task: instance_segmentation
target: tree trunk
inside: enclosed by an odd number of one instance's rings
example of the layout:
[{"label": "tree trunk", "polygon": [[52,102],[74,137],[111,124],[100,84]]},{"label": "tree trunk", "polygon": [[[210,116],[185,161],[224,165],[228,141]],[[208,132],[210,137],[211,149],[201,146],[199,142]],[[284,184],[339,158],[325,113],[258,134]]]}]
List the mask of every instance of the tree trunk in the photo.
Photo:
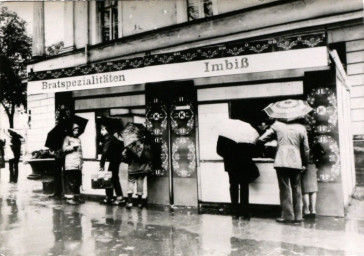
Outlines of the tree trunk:
[{"label": "tree trunk", "polygon": [[10,115],[8,115],[9,122],[10,128],[14,128],[14,114]]}]

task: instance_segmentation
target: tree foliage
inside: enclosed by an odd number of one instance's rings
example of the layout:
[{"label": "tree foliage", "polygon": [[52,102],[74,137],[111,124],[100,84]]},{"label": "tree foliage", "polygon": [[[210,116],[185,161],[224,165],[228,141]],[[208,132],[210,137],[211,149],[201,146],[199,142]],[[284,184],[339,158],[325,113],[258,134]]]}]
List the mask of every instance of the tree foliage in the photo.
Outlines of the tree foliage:
[{"label": "tree foliage", "polygon": [[22,106],[26,109],[26,84],[21,82],[26,78],[26,61],[31,58],[31,38],[26,33],[26,22],[15,13],[10,11],[3,7],[0,13],[0,99],[9,119],[10,127],[13,127],[13,120],[16,109]]}]

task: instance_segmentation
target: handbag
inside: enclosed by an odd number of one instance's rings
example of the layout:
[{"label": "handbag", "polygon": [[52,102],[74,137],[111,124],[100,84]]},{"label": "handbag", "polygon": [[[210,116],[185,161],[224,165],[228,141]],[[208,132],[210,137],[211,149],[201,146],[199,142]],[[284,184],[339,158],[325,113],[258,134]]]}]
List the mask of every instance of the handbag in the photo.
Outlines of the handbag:
[{"label": "handbag", "polygon": [[112,173],[108,171],[103,171],[91,176],[91,185],[92,189],[100,189],[113,188],[112,179]]}]

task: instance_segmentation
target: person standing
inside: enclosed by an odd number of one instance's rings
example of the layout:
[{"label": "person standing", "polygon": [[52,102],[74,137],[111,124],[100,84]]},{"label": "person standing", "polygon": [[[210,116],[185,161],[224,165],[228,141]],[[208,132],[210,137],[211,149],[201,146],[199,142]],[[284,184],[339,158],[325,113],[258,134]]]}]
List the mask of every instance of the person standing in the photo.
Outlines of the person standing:
[{"label": "person standing", "polygon": [[[123,198],[123,192],[120,184],[119,175],[119,167],[121,162],[122,156],[122,152],[124,148],[123,142],[119,140],[113,136],[109,134],[106,125],[101,125],[100,133],[101,133],[103,139],[102,144],[103,145],[102,154],[100,162],[100,171],[104,171],[105,163],[106,161],[110,161],[108,169],[112,174],[112,179],[113,188],[106,188],[106,197],[103,202],[107,204],[111,203],[115,205],[120,205],[125,203],[125,200]],[[113,192],[115,189],[116,199],[117,200],[113,201]]]},{"label": "person standing", "polygon": [[82,168],[83,164],[82,153],[81,141],[78,137],[80,133],[79,132],[79,126],[77,123],[73,123],[72,128],[69,135],[65,137],[63,144],[62,149],[65,154],[65,181],[66,185],[65,187],[66,191],[65,195],[67,203],[73,205],[78,204],[82,202],[80,198],[80,188],[82,184]]},{"label": "person standing", "polygon": [[49,196],[49,198],[60,199],[62,198],[63,189],[62,178],[62,172],[64,168],[65,159],[64,158],[64,154],[62,150],[63,149],[56,149],[55,152],[55,163],[54,178],[53,183],[54,181],[54,192],[53,194]]},{"label": "person standing", "polygon": [[[249,199],[249,184],[259,176],[259,171],[252,159],[255,152],[255,145],[247,143],[238,143],[230,139],[223,136],[219,136],[217,144],[217,153],[223,158],[225,170],[229,174],[230,192],[233,213],[236,218],[242,217],[245,220],[250,220]],[[240,205],[239,202],[239,188],[240,190]]]},{"label": "person standing", "polygon": [[315,164],[310,166],[302,175],[302,181],[303,203],[303,210],[304,218],[316,218],[316,197],[318,190],[317,175],[317,171],[320,167],[320,163],[319,159],[326,154],[322,146],[318,143],[313,145],[311,149],[311,153],[312,159]]},{"label": "person standing", "polygon": [[145,140],[138,140],[126,147],[123,152],[124,161],[128,164],[128,197],[127,208],[130,209],[133,205],[132,200],[132,196],[136,185],[138,200],[138,209],[143,207],[142,199],[144,187],[144,181],[146,176],[151,170],[151,162],[152,158],[151,151],[151,145]]},{"label": "person standing", "polygon": [[276,219],[277,222],[283,223],[287,223],[291,222],[296,223],[302,222],[302,204],[301,181],[301,172],[305,170],[307,166],[309,158],[309,148],[307,132],[304,126],[298,123],[285,123],[277,121],[259,138],[259,142],[265,142],[274,138],[276,138],[278,143],[274,164],[276,171],[279,185],[280,195],[280,201],[282,210],[281,217]]},{"label": "person standing", "polygon": [[10,147],[13,153],[13,158],[9,158],[10,182],[11,183],[17,183],[18,179],[18,165],[20,160],[21,152],[21,141],[19,136],[13,133],[9,133],[11,134]]},{"label": "person standing", "polygon": [[0,169],[5,167],[5,157],[4,150],[5,144],[5,140],[0,139]]}]

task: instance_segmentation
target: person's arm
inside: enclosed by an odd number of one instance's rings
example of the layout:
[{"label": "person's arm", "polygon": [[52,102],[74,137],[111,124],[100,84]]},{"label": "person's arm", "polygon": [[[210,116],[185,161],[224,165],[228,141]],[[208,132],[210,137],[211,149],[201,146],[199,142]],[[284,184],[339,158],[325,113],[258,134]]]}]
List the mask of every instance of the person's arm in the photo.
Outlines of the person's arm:
[{"label": "person's arm", "polygon": [[102,153],[100,161],[100,169],[104,169],[105,164],[108,152],[112,141],[110,136],[106,136],[105,139],[104,143],[103,144]]},{"label": "person's arm", "polygon": [[63,143],[62,150],[63,152],[68,153],[72,152],[74,151],[74,147],[70,145],[69,144],[69,138],[70,137],[66,136]]},{"label": "person's arm", "polygon": [[259,137],[258,139],[258,143],[262,143],[262,144],[264,143],[272,140],[275,139],[275,132],[273,128],[272,127],[268,129],[267,129],[264,134]]}]

